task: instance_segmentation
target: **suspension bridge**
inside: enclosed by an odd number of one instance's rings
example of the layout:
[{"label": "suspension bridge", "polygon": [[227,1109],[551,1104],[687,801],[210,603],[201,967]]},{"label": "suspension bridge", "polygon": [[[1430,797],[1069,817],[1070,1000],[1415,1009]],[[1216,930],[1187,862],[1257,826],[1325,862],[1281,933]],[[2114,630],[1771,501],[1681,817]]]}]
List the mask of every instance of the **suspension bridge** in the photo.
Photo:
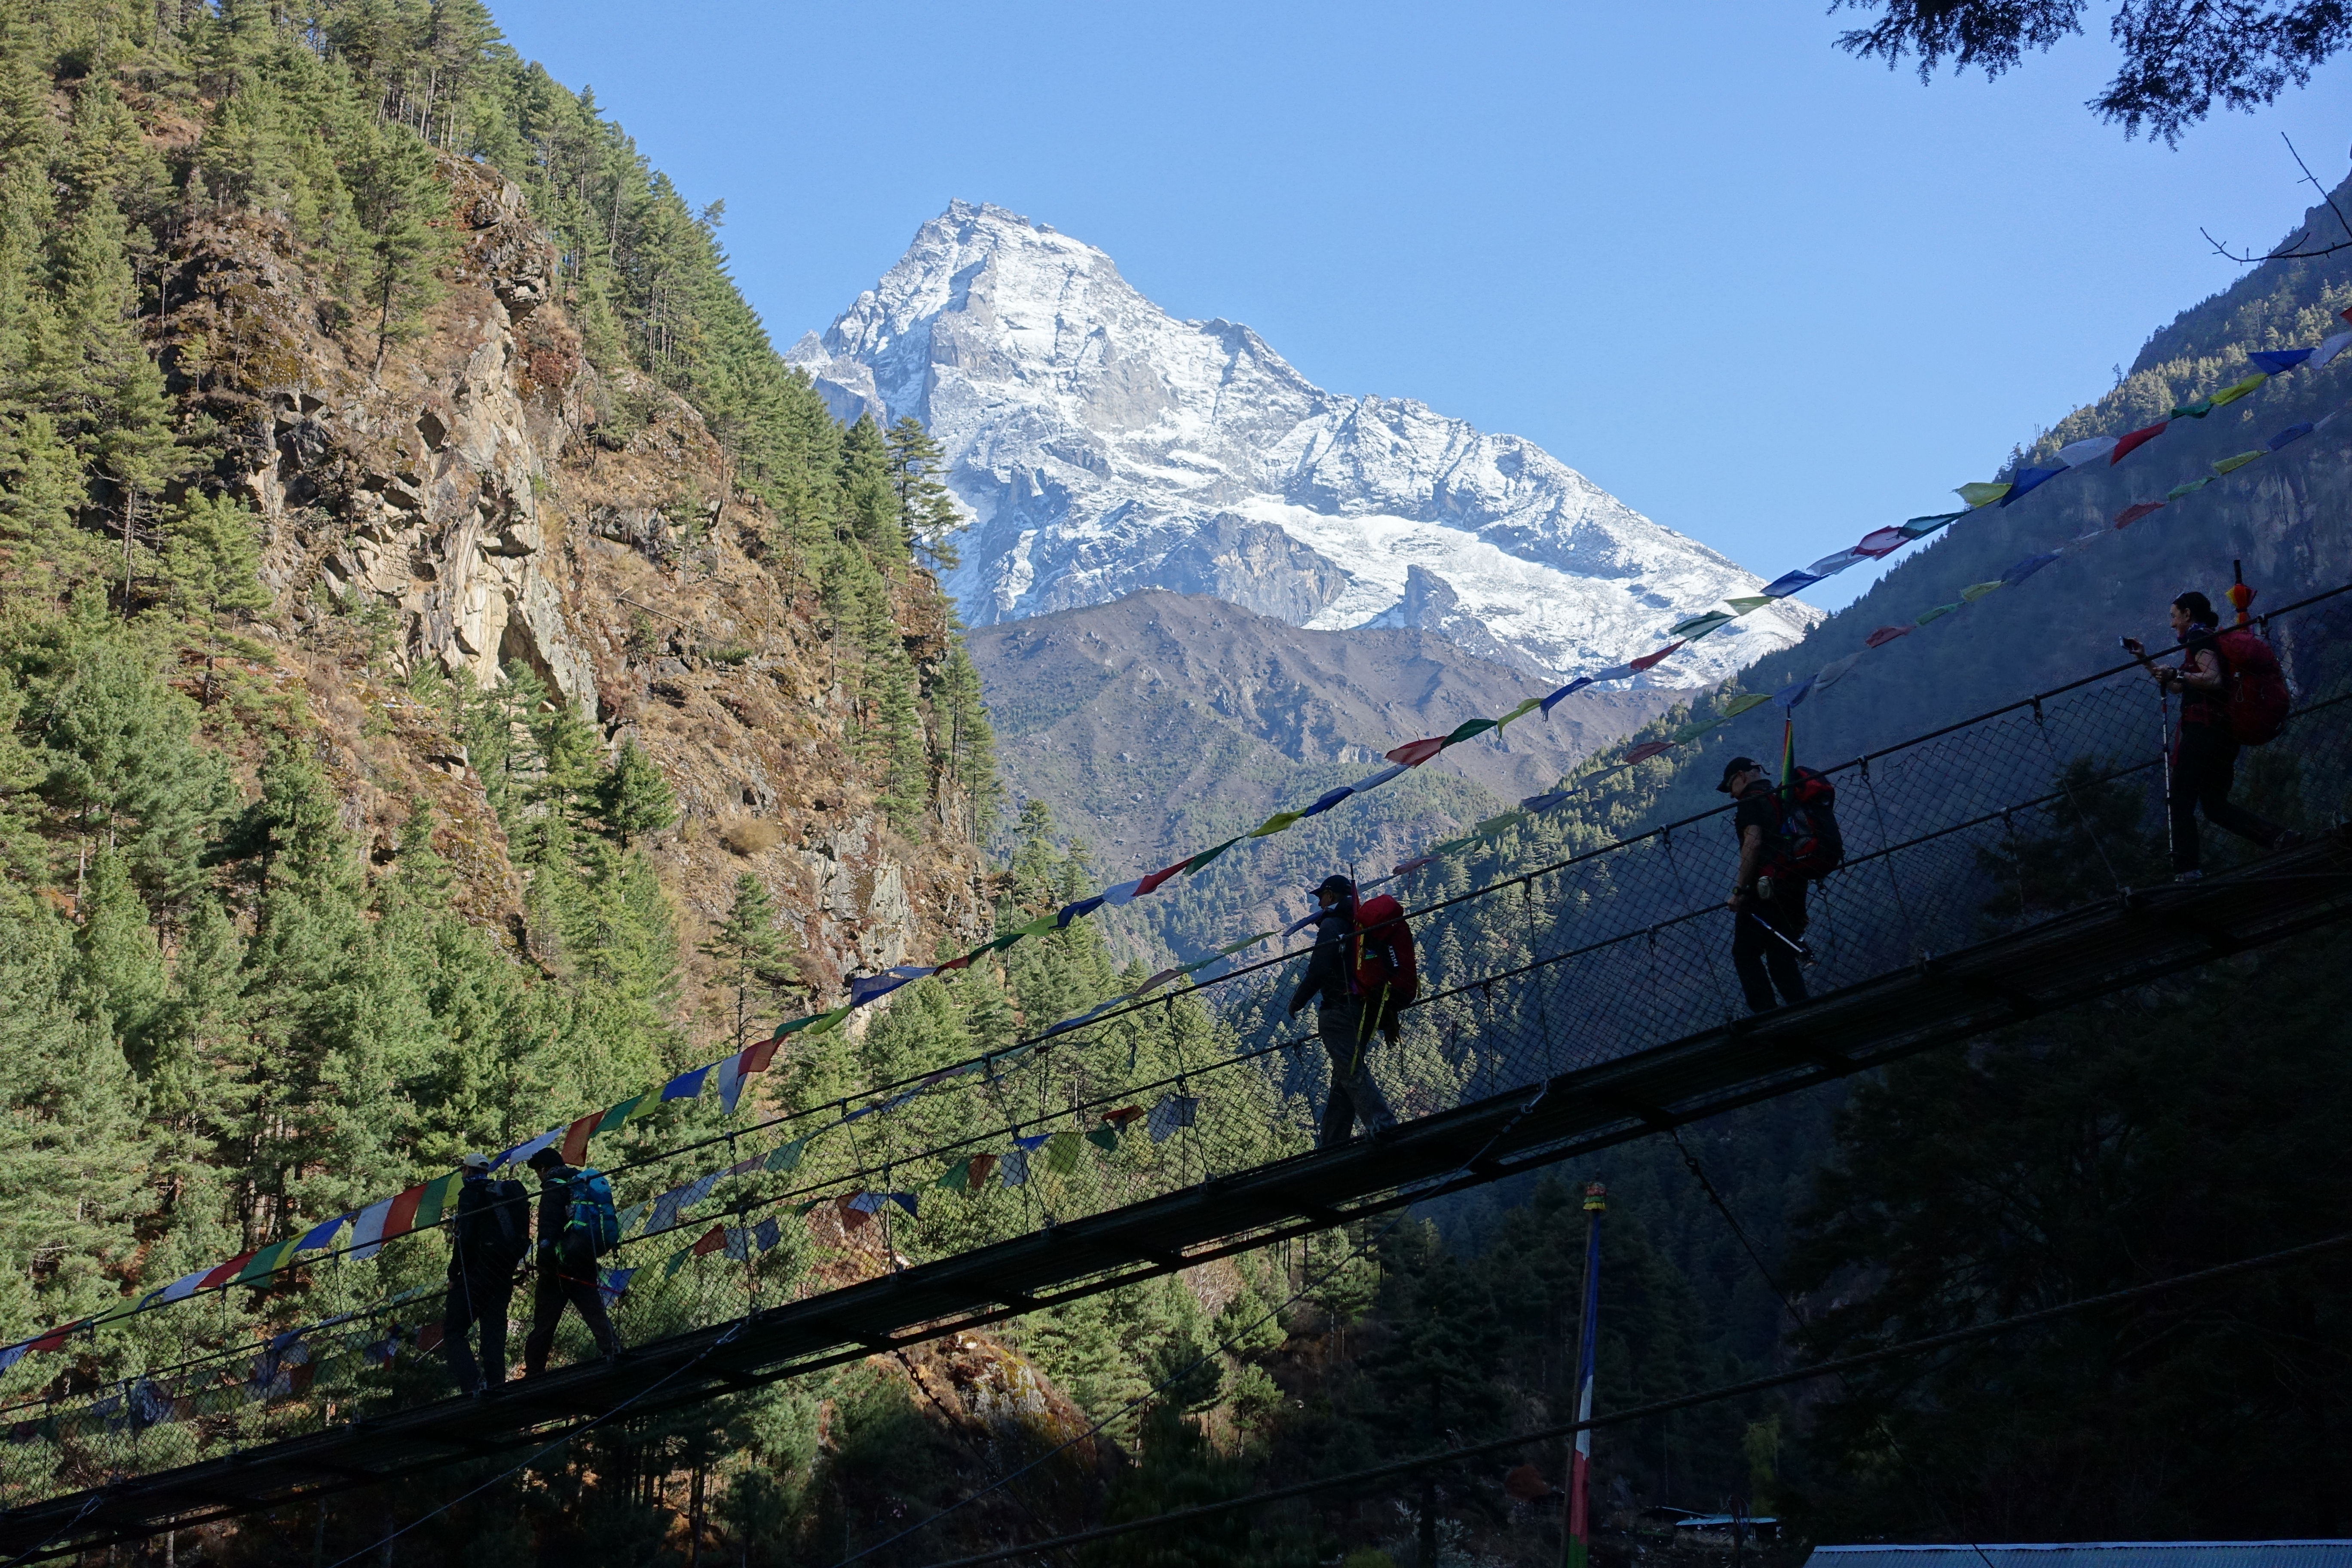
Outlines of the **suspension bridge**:
[{"label": "suspension bridge", "polygon": [[[1194,994],[1219,1019],[1212,1039],[1144,1057],[1134,1037],[1142,1001],[974,1074],[880,1086],[868,1110],[819,1106],[615,1166],[625,1203],[726,1157],[622,1247],[636,1277],[614,1302],[627,1353],[607,1361],[566,1340],[578,1360],[484,1397],[457,1397],[436,1361],[395,1325],[438,1319],[429,1289],[268,1340],[146,1331],[100,1345],[79,1373],[0,1405],[0,1553],[32,1562],[550,1444],[614,1417],[673,1410],[1327,1229],[1840,1078],[2124,991],[2352,916],[2352,683],[2307,692],[2285,734],[2263,750],[2262,805],[2296,819],[2307,839],[2182,884],[2170,881],[2162,856],[2164,765],[2146,675],[2131,667],[2105,671],[1834,766],[1847,863],[1815,891],[1811,1003],[1751,1017],[1730,971],[1728,805],[1498,879],[1411,912],[1424,954],[1424,994],[1372,1066],[1401,1121],[1381,1134],[1322,1151],[1311,1146],[1328,1073],[1319,1047],[1281,1011],[1298,956],[1254,963]],[[1019,1185],[972,1179],[999,1152],[1027,1151]],[[375,1335],[338,1378],[328,1344]],[[957,1190],[882,1196],[961,1169]],[[423,1250],[403,1279],[438,1271]]]}]

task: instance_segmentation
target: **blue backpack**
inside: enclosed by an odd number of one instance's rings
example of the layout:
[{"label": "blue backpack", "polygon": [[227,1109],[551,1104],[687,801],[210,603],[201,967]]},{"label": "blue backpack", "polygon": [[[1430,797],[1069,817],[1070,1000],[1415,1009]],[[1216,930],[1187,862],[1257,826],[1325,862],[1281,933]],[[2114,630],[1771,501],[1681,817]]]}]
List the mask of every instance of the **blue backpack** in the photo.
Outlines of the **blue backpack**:
[{"label": "blue backpack", "polygon": [[567,1239],[574,1234],[584,1237],[591,1256],[600,1256],[615,1248],[620,1239],[620,1225],[607,1175],[593,1167],[583,1167],[574,1172],[566,1182],[569,1208],[566,1226]]}]

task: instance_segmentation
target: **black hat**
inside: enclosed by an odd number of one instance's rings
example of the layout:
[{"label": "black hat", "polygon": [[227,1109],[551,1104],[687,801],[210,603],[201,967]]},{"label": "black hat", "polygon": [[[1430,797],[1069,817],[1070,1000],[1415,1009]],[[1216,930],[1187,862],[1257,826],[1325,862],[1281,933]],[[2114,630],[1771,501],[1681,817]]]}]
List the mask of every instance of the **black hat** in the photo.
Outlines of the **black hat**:
[{"label": "black hat", "polygon": [[1719,793],[1731,793],[1735,777],[1758,768],[1761,765],[1755,760],[1745,756],[1735,756],[1726,763],[1722,779],[1717,787]]},{"label": "black hat", "polygon": [[563,1161],[562,1153],[551,1144],[534,1152],[527,1162],[531,1169],[540,1170],[562,1164]]},{"label": "black hat", "polygon": [[1350,879],[1341,875],[1334,874],[1328,877],[1314,890],[1318,896],[1327,893],[1332,893],[1343,897],[1352,894],[1355,889]]}]

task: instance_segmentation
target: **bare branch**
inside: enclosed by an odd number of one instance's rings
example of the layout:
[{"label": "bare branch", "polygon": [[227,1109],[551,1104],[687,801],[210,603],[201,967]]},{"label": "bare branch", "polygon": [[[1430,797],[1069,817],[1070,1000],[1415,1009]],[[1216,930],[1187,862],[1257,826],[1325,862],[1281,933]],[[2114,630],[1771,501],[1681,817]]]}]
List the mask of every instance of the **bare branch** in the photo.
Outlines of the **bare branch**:
[{"label": "bare branch", "polygon": [[2319,191],[2323,201],[2336,216],[2347,237],[2318,248],[2298,248],[2311,233],[2307,224],[2270,251],[2263,254],[2234,253],[2200,226],[2200,231],[2218,255],[2237,264],[2250,266],[2278,260],[2314,258],[2352,248],[2352,222],[2347,222],[2331,192],[2318,181],[2284,132],[2282,137],[2303,174],[2303,181]]}]

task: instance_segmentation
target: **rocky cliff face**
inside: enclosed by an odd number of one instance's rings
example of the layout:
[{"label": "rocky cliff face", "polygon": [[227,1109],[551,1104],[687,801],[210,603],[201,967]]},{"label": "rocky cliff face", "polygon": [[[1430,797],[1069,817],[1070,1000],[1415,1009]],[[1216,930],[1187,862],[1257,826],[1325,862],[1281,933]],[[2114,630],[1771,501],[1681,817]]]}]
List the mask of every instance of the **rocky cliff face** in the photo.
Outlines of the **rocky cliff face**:
[{"label": "rocky cliff face", "polygon": [[[731,493],[723,454],[690,407],[649,382],[609,382],[587,366],[555,289],[556,263],[513,187],[478,165],[446,160],[461,249],[425,334],[377,365],[323,329],[334,306],[286,234],[247,216],[194,225],[174,248],[162,363],[229,430],[235,479],[266,520],[265,576],[281,613],[257,629],[281,643],[347,792],[346,820],[387,849],[415,797],[439,808],[437,847],[458,868],[460,905],[521,935],[519,884],[471,762],[403,679],[431,663],[490,688],[518,661],[596,722],[608,748],[634,737],[663,769],[683,808],[679,823],[646,846],[693,938],[725,908],[737,872],[755,871],[797,928],[816,985],[984,934],[986,909],[976,853],[950,828],[914,844],[887,827],[845,734],[852,715],[811,583],[768,547],[770,520],[753,500]],[[944,629],[909,641],[919,668],[934,668],[946,651]],[[940,624],[911,580],[900,625]]]},{"label": "rocky cliff face", "polygon": [[[1720,555],[1646,519],[1523,438],[1484,433],[1411,400],[1343,396],[1315,387],[1247,328],[1226,321],[1176,321],[1129,286],[1104,253],[1003,209],[958,202],[919,231],[907,254],[824,332],[804,337],[789,356],[812,373],[838,416],[920,418],[953,462],[950,484],[975,521],[964,567],[950,580],[967,622],[981,626],[1107,602],[1147,585],[1207,594],[1308,628],[1421,626],[1536,673],[1617,662],[1654,647],[1664,626],[1725,596],[1752,593],[1762,581]],[[1663,679],[1716,679],[1794,640],[1818,616],[1792,602],[1734,623]]]}]

